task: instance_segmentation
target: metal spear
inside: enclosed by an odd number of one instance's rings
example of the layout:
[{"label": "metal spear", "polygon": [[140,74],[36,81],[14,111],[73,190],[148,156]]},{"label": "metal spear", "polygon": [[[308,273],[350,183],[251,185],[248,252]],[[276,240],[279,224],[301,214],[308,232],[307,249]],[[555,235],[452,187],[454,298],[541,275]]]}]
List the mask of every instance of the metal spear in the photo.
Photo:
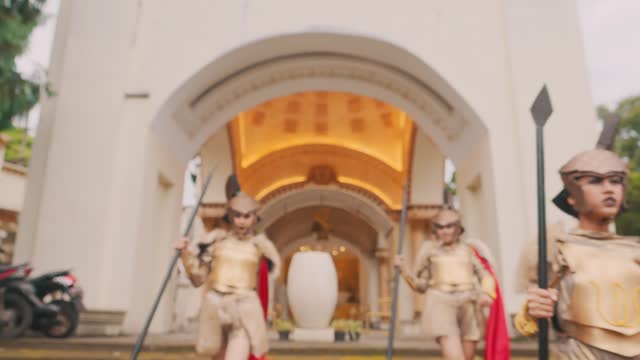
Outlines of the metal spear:
[{"label": "metal spear", "polygon": [[[389,334],[386,358],[388,360],[392,360],[395,334],[395,328],[397,312],[399,281],[400,269],[395,267],[393,294],[392,299],[390,331]],[[399,233],[397,249],[397,254],[401,255],[403,251],[404,235],[404,231],[406,223],[408,199],[409,184],[409,180],[406,178],[403,191],[403,200],[401,214]]]},{"label": "metal spear", "polygon": [[[538,287],[545,290],[548,286],[547,271],[547,248],[546,225],[545,193],[544,182],[545,177],[544,172],[544,154],[543,129],[549,117],[553,111],[551,103],[546,85],[544,85],[535,100],[531,108],[531,112],[536,126],[537,181],[538,223]],[[539,360],[549,360],[548,321],[545,319],[538,319],[538,326],[539,330],[538,334],[539,348],[538,356]]]},{"label": "metal spear", "polygon": [[[131,358],[131,360],[137,360],[138,355],[142,349],[147,333],[160,302],[162,296],[172,276],[174,268],[180,256],[180,250],[176,250],[157,296],[154,302],[145,324],[136,342]],[[211,181],[215,168],[215,166],[209,174],[206,179],[196,204],[191,214],[188,222],[183,234],[184,238],[188,236],[203,200],[204,196]]]}]

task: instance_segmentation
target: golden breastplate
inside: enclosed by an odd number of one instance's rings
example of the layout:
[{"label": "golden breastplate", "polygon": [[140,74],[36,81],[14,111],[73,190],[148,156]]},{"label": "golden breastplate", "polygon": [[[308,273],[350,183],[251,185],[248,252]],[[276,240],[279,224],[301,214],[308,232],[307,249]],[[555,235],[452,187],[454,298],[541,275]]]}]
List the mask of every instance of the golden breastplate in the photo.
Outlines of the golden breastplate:
[{"label": "golden breastplate", "polygon": [[449,254],[439,254],[431,257],[432,285],[436,288],[447,291],[462,290],[468,290],[474,288],[474,277],[471,259],[469,253],[460,249],[457,249]]},{"label": "golden breastplate", "polygon": [[223,292],[232,292],[236,290],[250,290],[255,289],[256,285],[258,265],[260,257],[260,253],[254,244],[248,241],[239,241],[234,239],[230,239],[216,244],[216,248],[213,255],[212,267],[209,278],[213,289]]},{"label": "golden breastplate", "polygon": [[606,241],[566,242],[561,243],[561,250],[572,272],[571,278],[573,285],[570,295],[569,311],[561,317],[574,323],[571,327],[570,334],[592,346],[628,356],[640,354],[640,265],[634,261],[640,254],[640,246],[629,241],[608,240]]}]

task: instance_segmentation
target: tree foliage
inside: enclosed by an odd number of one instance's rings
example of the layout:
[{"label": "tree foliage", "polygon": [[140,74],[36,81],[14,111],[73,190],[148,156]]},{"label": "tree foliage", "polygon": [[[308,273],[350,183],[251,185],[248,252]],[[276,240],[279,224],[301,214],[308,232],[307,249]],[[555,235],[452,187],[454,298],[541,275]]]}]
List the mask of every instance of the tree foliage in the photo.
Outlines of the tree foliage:
[{"label": "tree foliage", "polygon": [[15,59],[26,49],[31,32],[38,24],[41,14],[42,7],[46,0],[0,0],[0,130],[10,128],[12,119],[17,115],[25,113],[37,103],[39,98],[39,84],[24,78],[16,71]]},{"label": "tree foliage", "polygon": [[627,191],[627,201],[629,206],[628,210],[617,218],[616,224],[619,232],[626,235],[640,235],[640,172],[634,171],[636,172],[631,172],[629,179],[629,183]]},{"label": "tree foliage", "polygon": [[[636,96],[627,98],[621,101],[613,111],[620,116],[621,120],[615,146],[615,151],[624,159],[628,162],[630,173],[627,191],[627,202],[629,206],[628,211],[619,216],[616,222],[617,228],[621,234],[632,235],[640,235],[640,96]],[[607,114],[612,111],[601,105],[598,109],[598,113],[601,118],[605,118]]]},{"label": "tree foliage", "polygon": [[33,138],[27,134],[25,134],[25,129],[12,128],[1,132],[9,138],[5,148],[5,161],[8,162],[21,165],[28,167],[33,144]]}]

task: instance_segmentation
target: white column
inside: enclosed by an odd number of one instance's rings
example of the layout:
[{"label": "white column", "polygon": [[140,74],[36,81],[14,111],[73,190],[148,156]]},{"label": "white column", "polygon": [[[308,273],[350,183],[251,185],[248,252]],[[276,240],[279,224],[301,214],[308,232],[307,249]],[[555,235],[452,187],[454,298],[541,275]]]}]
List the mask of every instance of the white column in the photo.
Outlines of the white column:
[{"label": "white column", "polygon": [[[18,261],[31,260],[36,273],[67,268],[72,268],[85,289],[86,303],[89,308],[122,308],[127,300],[118,301],[128,294],[105,297],[104,279],[113,271],[113,263],[103,260],[111,245],[109,220],[113,194],[123,191],[141,175],[136,168],[128,179],[122,177],[119,153],[127,150],[132,158],[140,156],[135,149],[121,149],[126,102],[124,92],[126,85],[138,4],[122,1],[107,3],[63,2],[55,44],[64,50],[54,50],[54,62],[52,78],[56,96],[48,101],[38,135],[42,135],[42,143],[36,146],[26,201],[21,223],[16,257]],[[131,136],[145,144],[145,135],[135,124],[131,124]],[[121,239],[129,246],[117,249],[125,258],[136,238]],[[126,206],[121,208],[124,216],[139,217],[139,213]],[[142,200],[139,195],[128,200],[135,204]],[[145,124],[149,118],[135,119]]]}]

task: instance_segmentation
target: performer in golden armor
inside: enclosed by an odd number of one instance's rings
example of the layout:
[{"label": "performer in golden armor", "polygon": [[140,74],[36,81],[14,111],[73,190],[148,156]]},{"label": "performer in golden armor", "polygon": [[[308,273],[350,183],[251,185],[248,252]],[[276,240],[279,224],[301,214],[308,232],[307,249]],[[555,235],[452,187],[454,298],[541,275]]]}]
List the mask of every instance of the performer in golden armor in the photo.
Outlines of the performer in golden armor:
[{"label": "performer in golden armor", "polygon": [[268,260],[271,276],[276,276],[280,267],[280,257],[273,243],[263,234],[254,234],[254,226],[258,220],[257,212],[260,205],[249,196],[241,192],[234,191],[229,197],[226,217],[231,226],[231,230],[215,229],[197,244],[188,245],[187,239],[180,239],[174,247],[182,251],[181,257],[188,276],[194,286],[207,286],[207,291],[202,304],[196,349],[198,353],[214,355],[213,359],[246,360],[252,355],[259,358],[268,351],[267,330],[262,306],[256,291],[258,267],[263,256]]},{"label": "performer in golden armor", "polygon": [[537,248],[532,245],[525,254],[522,273],[529,285],[527,301],[519,315],[514,319],[516,328],[524,335],[532,335],[538,332],[536,319],[553,319],[553,325],[564,333],[563,340],[556,350],[560,359],[581,360],[616,360],[631,359],[640,360],[640,238],[620,236],[610,231],[610,226],[625,204],[625,190],[628,172],[624,162],[613,152],[602,149],[595,149],[578,154],[561,168],[560,173],[565,189],[554,199],[554,203],[562,210],[578,219],[579,226],[572,231],[549,234],[547,259],[549,271],[550,289],[537,288]]},{"label": "performer in golden armor", "polygon": [[[474,248],[458,238],[464,231],[458,211],[445,209],[438,212],[431,221],[436,241],[425,241],[417,253],[413,272],[409,271],[402,256],[396,256],[395,266],[400,268],[402,276],[414,291],[426,292],[425,307],[422,320],[423,328],[427,335],[436,338],[445,359],[463,359],[470,360],[474,358],[477,342],[483,337],[485,328],[482,307],[490,307],[496,295],[496,281],[474,252]],[[481,246],[477,249],[484,253],[482,257],[489,258],[486,247]]]}]

